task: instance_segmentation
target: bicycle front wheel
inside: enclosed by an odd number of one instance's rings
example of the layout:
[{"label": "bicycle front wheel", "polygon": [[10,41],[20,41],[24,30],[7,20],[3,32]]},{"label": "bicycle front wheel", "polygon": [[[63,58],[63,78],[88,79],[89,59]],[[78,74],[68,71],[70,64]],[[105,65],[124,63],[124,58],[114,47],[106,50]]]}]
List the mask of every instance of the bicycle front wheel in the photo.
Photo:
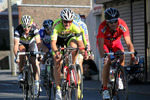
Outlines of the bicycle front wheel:
[{"label": "bicycle front wheel", "polygon": [[78,100],[78,84],[77,73],[76,66],[72,65],[70,66],[69,67],[70,72],[68,74],[70,75],[67,75],[68,82],[66,82],[65,88],[65,92],[66,91],[64,96],[64,100]]},{"label": "bicycle front wheel", "polygon": [[117,87],[117,100],[128,100],[128,86],[126,72],[123,66],[120,66],[118,74],[115,80],[117,81],[117,85],[119,85],[115,87]]},{"label": "bicycle front wheel", "polygon": [[34,100],[35,99],[34,92],[35,84],[34,86],[35,83],[33,69],[31,63],[30,66],[28,68],[28,79],[29,91],[28,90],[30,100]]},{"label": "bicycle front wheel", "polygon": [[25,80],[21,83],[23,96],[24,100],[28,100],[28,92],[29,88],[28,81],[28,71],[26,71],[26,67],[24,67],[23,72],[23,78]]}]

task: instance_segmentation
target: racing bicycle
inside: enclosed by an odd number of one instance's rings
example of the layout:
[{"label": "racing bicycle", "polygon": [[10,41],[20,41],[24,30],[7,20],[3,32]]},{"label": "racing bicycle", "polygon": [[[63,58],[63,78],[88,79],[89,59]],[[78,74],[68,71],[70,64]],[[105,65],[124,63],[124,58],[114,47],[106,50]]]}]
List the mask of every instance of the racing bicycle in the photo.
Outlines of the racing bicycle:
[{"label": "racing bicycle", "polygon": [[[121,55],[128,54],[134,54],[134,52],[112,52],[110,53],[105,53],[105,57],[107,57],[109,55],[114,55],[115,57],[115,59],[111,61],[110,72],[110,76],[108,85],[108,89],[110,94],[110,98],[111,96],[110,100],[128,100],[128,88],[127,77],[125,69],[120,63],[119,59]],[[119,89],[119,77],[121,82],[122,80],[123,86],[123,88],[121,89]]]},{"label": "racing bicycle", "polygon": [[[30,57],[32,56],[36,56],[36,54],[41,54],[41,52],[29,51],[31,52],[19,52],[18,50],[17,55],[15,60],[17,60],[20,54],[21,55],[25,55],[25,63],[23,69],[23,82],[21,82],[22,91],[24,100],[29,100],[27,99],[33,100],[38,99],[40,94],[40,86],[38,87],[39,89],[38,93],[39,94],[35,95],[34,90],[35,85],[34,85],[35,83],[33,69],[32,64],[30,62]],[[39,74],[39,70],[37,67],[38,71],[38,76]]]},{"label": "racing bicycle", "polygon": [[[79,64],[73,65],[72,62],[72,54],[73,50],[78,50],[85,49],[87,48],[71,48],[73,47],[61,48],[61,47],[57,50],[62,51],[63,49],[63,53],[61,59],[62,60],[61,71],[62,75],[61,76],[61,87],[63,100],[82,100],[82,96],[81,96],[83,92],[83,82],[81,68]],[[78,84],[78,80],[82,81],[80,82],[82,83]],[[80,89],[80,93],[78,93],[78,88]]]}]

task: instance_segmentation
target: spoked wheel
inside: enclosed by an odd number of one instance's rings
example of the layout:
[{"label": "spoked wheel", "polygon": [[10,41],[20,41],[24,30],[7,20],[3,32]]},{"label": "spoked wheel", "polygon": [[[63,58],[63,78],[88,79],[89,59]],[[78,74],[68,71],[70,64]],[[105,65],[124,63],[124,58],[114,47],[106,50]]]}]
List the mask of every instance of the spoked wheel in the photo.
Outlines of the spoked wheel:
[{"label": "spoked wheel", "polygon": [[24,67],[23,73],[23,77],[24,81],[22,82],[21,83],[21,84],[23,95],[24,100],[28,100],[28,93],[29,87],[28,82],[27,78],[28,80],[28,73]]},{"label": "spoked wheel", "polygon": [[32,66],[31,64],[29,68],[28,66],[28,79],[29,91],[28,90],[30,100],[34,100],[35,98],[34,91],[35,85],[33,84],[35,84],[33,71]]},{"label": "spoked wheel", "polygon": [[[118,77],[116,77],[116,82],[117,84],[116,84],[116,93],[117,94],[116,97],[117,97],[117,100],[128,100],[128,83],[127,83],[127,76],[126,75],[125,69],[123,68],[123,66],[120,66],[120,69],[118,73]],[[119,87],[121,87],[120,89]],[[118,77],[120,77],[118,78]],[[122,84],[122,85],[121,85]],[[119,85],[120,85],[120,86]]]},{"label": "spoked wheel", "polygon": [[79,88],[78,93],[78,100],[82,100],[83,96],[83,78],[81,68],[81,66],[77,64],[76,66],[77,70],[78,78],[78,90]]},{"label": "spoked wheel", "polygon": [[68,77],[66,78],[70,80],[70,86],[68,81],[67,83],[66,81],[65,90],[65,95],[63,96],[64,100],[78,100],[78,89],[77,85],[78,87],[77,73],[76,67],[74,65],[70,65],[72,66],[69,66],[70,70],[70,73],[67,73],[71,75],[67,75]]},{"label": "spoked wheel", "polygon": [[46,91],[46,93],[49,99],[50,100],[51,100],[51,89],[52,85],[51,82],[52,84],[51,79],[51,74],[49,70],[49,67],[51,66],[47,65],[46,66],[46,73],[45,71],[46,77],[44,77],[44,82],[45,86],[44,84]]}]

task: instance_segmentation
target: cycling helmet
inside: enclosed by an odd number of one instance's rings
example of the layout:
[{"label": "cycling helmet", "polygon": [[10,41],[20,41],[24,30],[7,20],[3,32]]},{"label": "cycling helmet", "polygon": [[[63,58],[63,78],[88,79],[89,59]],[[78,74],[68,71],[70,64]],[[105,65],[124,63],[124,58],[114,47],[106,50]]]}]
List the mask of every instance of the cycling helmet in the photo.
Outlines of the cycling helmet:
[{"label": "cycling helmet", "polygon": [[47,28],[51,28],[52,27],[54,22],[52,20],[48,19],[43,22],[43,27],[47,29]]},{"label": "cycling helmet", "polygon": [[120,15],[118,10],[114,8],[109,8],[104,11],[105,19],[108,21],[113,21],[118,20],[118,19]]},{"label": "cycling helmet", "polygon": [[75,21],[80,22],[81,20],[81,18],[79,14],[75,14],[74,19]]},{"label": "cycling helmet", "polygon": [[60,15],[62,20],[68,21],[72,21],[74,17],[74,12],[70,9],[66,8],[62,10]]},{"label": "cycling helmet", "polygon": [[21,24],[24,28],[25,27],[29,26],[33,24],[33,20],[31,16],[29,15],[25,15],[23,16],[22,16],[21,20]]}]

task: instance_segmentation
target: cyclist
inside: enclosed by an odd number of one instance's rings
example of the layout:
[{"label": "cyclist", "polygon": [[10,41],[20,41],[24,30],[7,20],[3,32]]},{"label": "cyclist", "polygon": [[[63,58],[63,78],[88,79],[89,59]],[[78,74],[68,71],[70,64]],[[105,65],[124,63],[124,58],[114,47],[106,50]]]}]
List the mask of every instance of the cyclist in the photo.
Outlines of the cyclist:
[{"label": "cyclist", "polygon": [[[61,64],[60,57],[61,59],[60,55],[60,52],[58,50],[57,45],[65,46],[63,45],[70,46],[76,48],[77,46],[82,47],[84,47],[84,45],[82,40],[82,36],[80,34],[81,32],[79,26],[77,22],[73,20],[74,16],[74,12],[70,9],[66,8],[62,10],[60,16],[62,17],[59,19],[55,20],[53,27],[53,32],[51,36],[51,46],[54,53],[53,55],[55,68],[54,69],[54,77],[56,84],[56,94],[55,98],[56,100],[60,100],[62,99],[60,87],[60,81],[61,73],[60,68]],[[77,54],[76,49],[72,54],[73,54],[73,63],[74,65],[76,60]],[[84,57],[86,57],[85,54],[85,50],[81,50],[82,53]]]},{"label": "cyclist", "polygon": [[[98,47],[100,56],[101,56],[103,64],[102,78],[103,84],[103,91],[102,96],[103,94],[103,99],[109,99],[110,97],[108,90],[107,85],[109,78],[109,68],[111,64],[111,61],[110,56],[105,59],[104,56],[104,52],[106,53],[111,52],[109,51],[115,52],[119,50],[120,51],[124,51],[124,49],[121,43],[121,38],[122,34],[123,36],[128,48],[128,51],[133,52],[134,52],[134,47],[131,41],[128,27],[124,20],[120,19],[119,17],[120,15],[118,10],[114,8],[109,8],[104,11],[105,19],[100,25],[99,28],[97,38]],[[125,55],[124,57],[124,55],[120,57],[120,61],[122,66],[124,66]],[[124,88],[122,82],[121,78],[119,78],[119,89],[123,89]],[[131,54],[131,60],[134,60],[135,62],[134,55],[135,54]]]},{"label": "cyclist", "polygon": [[[52,32],[53,21],[50,19],[46,19],[48,20],[44,20],[43,24],[43,28],[41,28],[39,32],[42,44],[42,48],[43,52],[47,52],[51,50],[50,41],[51,36],[50,38],[50,36]],[[42,61],[40,65],[41,70],[45,70],[45,64],[44,66],[45,61]],[[44,58],[46,58],[46,55],[44,55]]]},{"label": "cyclist", "polygon": [[[86,24],[83,21],[81,21],[81,18],[79,14],[75,14],[74,20],[77,21],[80,26],[81,29],[81,33],[82,33],[82,40],[83,40],[84,46],[88,45],[88,50],[90,50],[90,42],[89,42],[89,35],[88,35],[88,30]],[[80,66],[81,66],[81,70],[83,74],[83,67],[82,64],[83,64],[83,57],[82,54],[80,54],[78,55],[78,61]],[[81,90],[80,90],[80,87],[79,87],[80,85],[78,85],[78,95],[80,99],[80,95],[79,95]],[[79,79],[78,84],[80,84],[81,82]],[[89,52],[90,53],[90,52]],[[90,54],[89,55],[90,55]]]},{"label": "cyclist", "polygon": [[[15,56],[16,56],[18,49],[21,52],[33,51],[35,50],[35,46],[37,43],[38,51],[41,47],[41,42],[38,28],[34,22],[33,21],[32,17],[29,15],[25,15],[23,16],[22,16],[21,20],[21,24],[15,29],[14,36],[14,52]],[[32,56],[30,60],[33,67],[35,80],[35,89],[34,93],[36,94],[38,93],[39,81],[38,70],[36,66],[35,60],[36,58]],[[16,64],[17,62],[19,66],[19,70],[18,81],[23,81],[23,74],[22,76],[23,66],[25,62],[24,57],[25,56],[19,56],[19,60],[15,60]]]}]

